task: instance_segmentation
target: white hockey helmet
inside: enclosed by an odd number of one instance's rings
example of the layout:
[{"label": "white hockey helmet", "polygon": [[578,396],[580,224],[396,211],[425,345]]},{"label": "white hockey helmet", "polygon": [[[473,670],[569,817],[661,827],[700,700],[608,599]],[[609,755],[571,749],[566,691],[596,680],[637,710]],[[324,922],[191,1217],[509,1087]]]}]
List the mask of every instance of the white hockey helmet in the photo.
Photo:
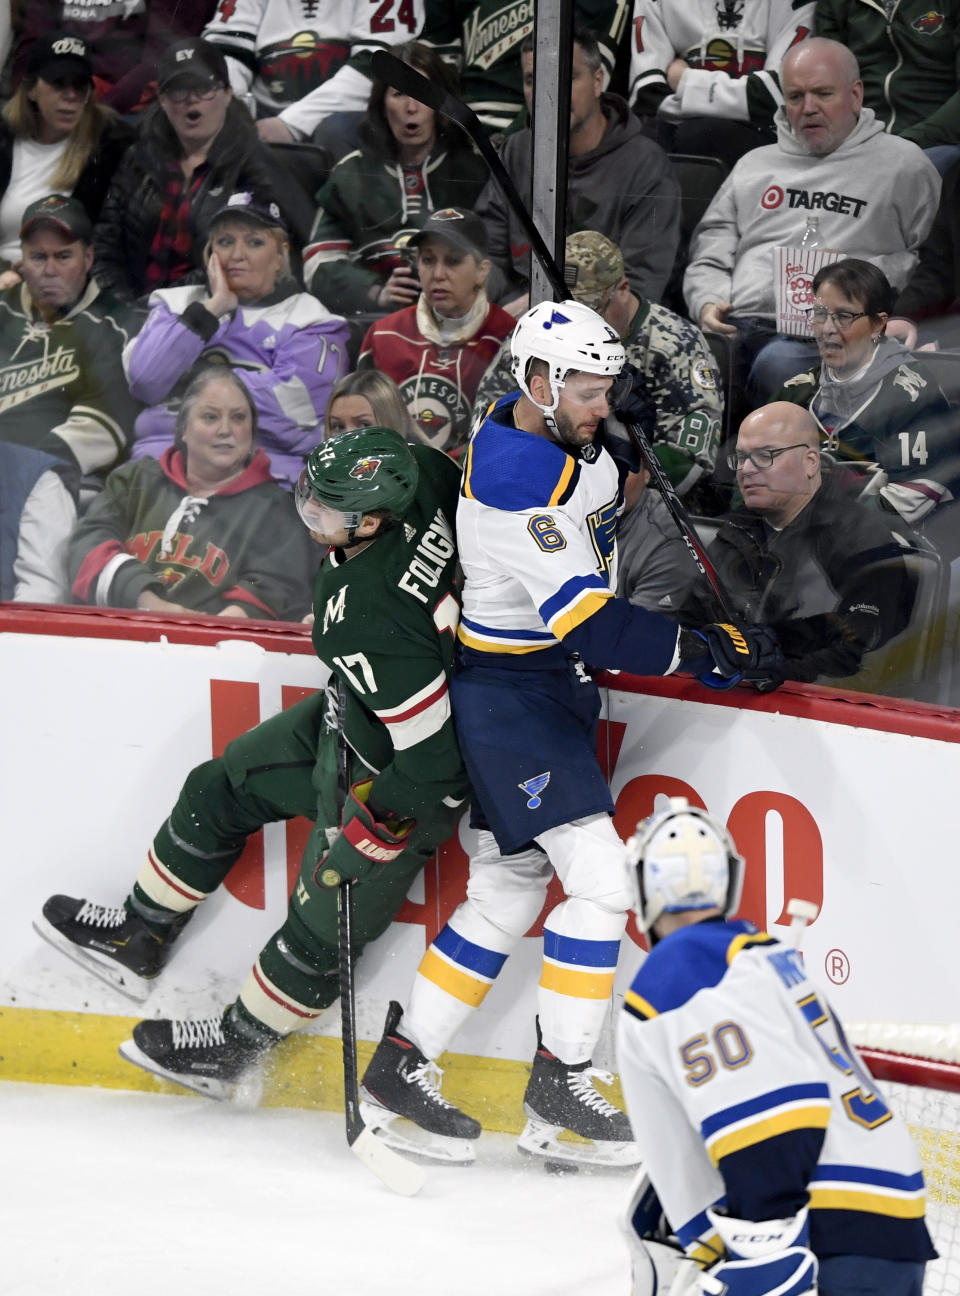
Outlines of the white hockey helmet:
[{"label": "white hockey helmet", "polygon": [[689,805],[685,797],[671,797],[668,810],[657,812],[638,824],[636,834],[627,842],[627,854],[636,871],[638,926],[647,933],[660,914],[694,910],[719,909],[725,918],[732,916],[739,906],[743,884],[744,862],[725,826],[701,809]]},{"label": "white hockey helmet", "polygon": [[[573,370],[613,377],[619,375],[626,361],[625,349],[615,330],[596,312],[573,299],[558,303],[544,302],[527,311],[519,320],[511,337],[512,371],[520,390],[548,416],[556,410],[566,375]],[[535,358],[548,364],[552,405],[542,406],[531,394],[527,383],[529,364]]]}]

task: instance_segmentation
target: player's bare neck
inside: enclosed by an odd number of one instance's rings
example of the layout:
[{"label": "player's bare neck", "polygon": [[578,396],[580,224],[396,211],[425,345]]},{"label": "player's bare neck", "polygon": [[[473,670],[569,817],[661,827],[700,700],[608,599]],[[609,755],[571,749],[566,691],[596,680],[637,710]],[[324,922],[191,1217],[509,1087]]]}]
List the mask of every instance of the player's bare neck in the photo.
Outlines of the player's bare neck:
[{"label": "player's bare neck", "polygon": [[521,395],[514,408],[514,425],[519,429],[547,439],[553,439],[550,433],[543,415],[537,406],[524,395]]}]

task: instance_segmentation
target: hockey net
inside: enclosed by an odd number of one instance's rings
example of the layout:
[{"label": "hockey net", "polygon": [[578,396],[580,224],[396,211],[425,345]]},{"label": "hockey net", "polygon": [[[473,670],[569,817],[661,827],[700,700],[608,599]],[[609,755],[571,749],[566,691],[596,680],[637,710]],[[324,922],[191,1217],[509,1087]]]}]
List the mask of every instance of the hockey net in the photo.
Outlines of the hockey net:
[{"label": "hockey net", "polygon": [[920,1149],[927,1189],[927,1224],[941,1258],[927,1265],[923,1296],[960,1296],[960,1025],[849,1023],[846,1029],[893,1109],[906,1121]]}]

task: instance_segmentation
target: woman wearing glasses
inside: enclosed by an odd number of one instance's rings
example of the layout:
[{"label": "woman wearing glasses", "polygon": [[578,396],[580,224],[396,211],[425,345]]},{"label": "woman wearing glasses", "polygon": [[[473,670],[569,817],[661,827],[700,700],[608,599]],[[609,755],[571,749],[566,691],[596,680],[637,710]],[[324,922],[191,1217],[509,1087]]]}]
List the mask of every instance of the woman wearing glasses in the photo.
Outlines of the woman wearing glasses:
[{"label": "woman wearing glasses", "polygon": [[787,381],[779,398],[809,407],[821,428],[822,448],[843,464],[851,490],[915,528],[936,508],[960,496],[960,442],[956,418],[932,370],[898,341],[884,334],[895,293],[885,275],[868,261],[848,258],[822,268],[813,280],[812,328],[822,363]]},{"label": "woman wearing glasses", "polygon": [[245,109],[233,101],[224,56],[216,46],[197,38],[176,42],[165,51],[158,67],[158,103],[146,113],[137,142],[130,148],[109,189],[95,234],[94,274],[101,285],[127,301],[178,283],[203,282],[205,234],[211,217],[230,193],[241,191],[269,192],[287,215],[296,248],[301,247],[313,216],[308,199],[259,142],[254,123]]}]

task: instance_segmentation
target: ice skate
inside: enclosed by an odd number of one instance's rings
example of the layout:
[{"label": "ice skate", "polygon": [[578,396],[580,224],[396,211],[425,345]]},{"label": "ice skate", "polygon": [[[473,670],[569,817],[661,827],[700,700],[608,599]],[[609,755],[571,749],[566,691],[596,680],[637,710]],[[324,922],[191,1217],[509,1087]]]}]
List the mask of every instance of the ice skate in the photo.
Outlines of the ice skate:
[{"label": "ice skate", "polygon": [[[595,1080],[611,1085],[614,1075],[592,1067],[589,1061],[571,1065],[565,1064],[546,1049],[538,1040],[538,1048],[524,1098],[524,1110],[528,1119],[517,1143],[521,1152],[546,1158],[549,1162],[632,1168],[641,1161],[626,1114],[607,1101],[594,1085]],[[570,1132],[589,1142],[561,1140],[558,1136],[563,1132]]]},{"label": "ice skate", "polygon": [[224,1016],[192,1020],[160,1019],[141,1021],[134,1027],[133,1038],[120,1044],[119,1053],[128,1061],[162,1078],[219,1101],[232,1099],[239,1083],[245,1080],[264,1052],[224,1033]]},{"label": "ice skate", "polygon": [[150,993],[152,982],[162,970],[169,956],[171,948],[193,911],[175,918],[167,934],[159,934],[147,926],[142,919],[122,906],[110,907],[62,895],[54,895],[43,904],[42,915],[33,922],[34,929],[41,937],[87,970],[138,1003],[142,1003]]},{"label": "ice skate", "polygon": [[[382,1038],[364,1074],[360,1090],[362,1120],[389,1146],[399,1151],[450,1164],[465,1164],[474,1161],[475,1153],[472,1141],[478,1138],[482,1129],[479,1122],[456,1108],[442,1096],[439,1086],[442,1073],[415,1045],[395,1030],[403,1013],[400,1004],[391,1001]],[[402,1116],[429,1137],[395,1128],[393,1123]]]}]

